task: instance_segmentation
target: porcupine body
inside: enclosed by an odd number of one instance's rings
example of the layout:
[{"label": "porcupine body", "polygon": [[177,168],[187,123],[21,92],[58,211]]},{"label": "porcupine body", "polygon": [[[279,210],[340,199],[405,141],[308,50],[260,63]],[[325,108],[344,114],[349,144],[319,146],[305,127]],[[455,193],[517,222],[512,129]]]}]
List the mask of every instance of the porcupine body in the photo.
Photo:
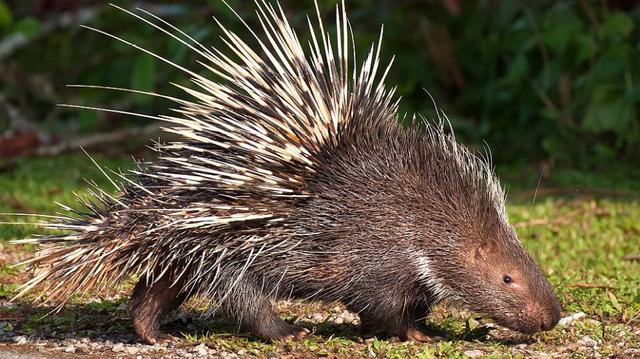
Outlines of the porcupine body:
[{"label": "porcupine body", "polygon": [[[159,159],[136,170],[134,179],[120,175],[116,196],[97,189],[94,202],[86,202],[84,208],[45,226],[70,230],[71,234],[50,236],[33,241],[58,243],[27,262],[35,269],[35,276],[23,286],[23,293],[42,283],[49,300],[65,300],[74,293],[116,285],[134,275],[140,279],[128,304],[137,334],[147,343],[156,342],[161,317],[194,295],[210,300],[224,314],[258,337],[273,339],[304,336],[306,330],[283,322],[271,308],[276,300],[290,298],[341,302],[360,315],[363,335],[394,335],[404,339],[425,339],[419,324],[433,305],[445,299],[486,314],[507,327],[529,334],[552,328],[559,319],[559,305],[547,280],[518,240],[506,217],[503,191],[488,162],[472,154],[440,126],[425,122],[422,129],[399,126],[396,99],[383,85],[385,74],[379,72],[379,45],[373,47],[359,69],[351,71],[349,33],[344,4],[336,11],[337,36],[332,42],[318,17],[318,30],[309,22],[312,38],[307,55],[279,7],[257,1],[260,31],[251,31],[260,47],[255,50],[222,26],[229,54],[204,47],[171,25],[147,12],[134,15],[189,47],[211,72],[211,79],[173,64],[191,76],[196,88],[182,88],[192,99],[170,98],[180,106],[173,115],[156,116],[170,125],[166,130],[183,136],[181,141],[158,145]],[[159,56],[115,36],[104,33],[168,62]]]}]

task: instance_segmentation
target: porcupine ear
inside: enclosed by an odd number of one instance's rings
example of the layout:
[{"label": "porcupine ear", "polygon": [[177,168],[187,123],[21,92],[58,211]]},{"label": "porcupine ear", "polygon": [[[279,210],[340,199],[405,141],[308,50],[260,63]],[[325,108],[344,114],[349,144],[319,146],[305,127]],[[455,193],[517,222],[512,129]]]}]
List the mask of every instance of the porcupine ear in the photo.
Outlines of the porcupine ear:
[{"label": "porcupine ear", "polygon": [[[310,36],[307,54],[279,4],[256,0],[256,13],[261,27],[255,30],[236,14],[258,45],[257,51],[216,20],[223,34],[222,40],[227,47],[225,51],[206,47],[169,23],[144,10],[139,14],[114,6],[147,23],[185,45],[201,58],[200,64],[222,81],[217,82],[172,62],[135,44],[97,29],[91,29],[128,44],[177,68],[191,76],[194,88],[177,85],[195,100],[169,98],[180,105],[173,116],[159,116],[125,113],[158,119],[170,124],[163,130],[181,135],[184,141],[161,146],[163,158],[176,164],[181,171],[160,167],[159,175],[177,185],[193,186],[198,185],[232,191],[239,190],[253,192],[257,188],[269,196],[307,196],[301,191],[300,181],[315,171],[314,167],[325,146],[336,141],[338,129],[356,118],[396,117],[397,101],[393,101],[393,91],[384,90],[383,82],[391,63],[378,79],[380,44],[373,44],[361,67],[350,72],[350,63],[356,64],[355,50],[350,47],[351,30],[347,20],[344,2],[336,7],[336,36],[334,42],[324,27],[316,1],[317,26],[308,18]],[[203,156],[181,157],[180,150],[196,152]],[[212,152],[225,152],[225,157],[221,162]],[[349,52],[355,53],[350,60]],[[114,112],[118,110],[98,109]]]},{"label": "porcupine ear", "polygon": [[487,239],[481,238],[473,247],[473,251],[474,261],[484,261],[484,259],[488,257],[488,254],[492,252],[495,248],[495,242]]}]

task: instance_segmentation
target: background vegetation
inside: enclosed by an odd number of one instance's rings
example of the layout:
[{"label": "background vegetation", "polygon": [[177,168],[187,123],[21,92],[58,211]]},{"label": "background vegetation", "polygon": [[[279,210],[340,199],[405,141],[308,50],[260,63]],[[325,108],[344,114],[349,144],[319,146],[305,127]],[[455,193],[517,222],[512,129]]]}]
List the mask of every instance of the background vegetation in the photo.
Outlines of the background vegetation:
[{"label": "background vegetation", "polygon": [[[614,162],[638,163],[640,159],[640,123],[638,119],[640,60],[640,10],[635,1],[481,1],[435,0],[427,1],[357,0],[347,2],[358,51],[362,56],[377,37],[381,24],[386,25],[382,59],[396,58],[387,84],[398,87],[403,112],[434,114],[433,105],[423,89],[428,89],[464,140],[478,146],[489,145],[498,164],[549,164],[586,170],[608,167]],[[90,84],[126,87],[175,94],[178,90],[168,82],[186,83],[188,79],[176,69],[133,48],[77,25],[86,24],[120,36],[156,52],[181,65],[195,65],[196,58],[182,45],[123,12],[97,1],[42,0],[34,1],[0,0],[0,131],[13,133],[37,130],[38,142],[51,142],[84,133],[94,133],[145,123],[137,118],[61,108],[55,104],[70,103],[108,107],[147,113],[163,113],[169,104],[149,97],[103,91],[64,87],[69,84]],[[140,6],[172,22],[204,44],[222,47],[219,29],[213,24],[212,15],[240,33],[246,33],[241,24],[220,0],[204,1],[158,2],[116,1],[128,10]],[[314,14],[312,2],[283,1],[283,6],[306,41],[305,14]],[[251,1],[229,1],[249,23],[256,24]],[[335,0],[322,0],[320,6],[326,17],[331,18]],[[31,126],[21,123],[14,118],[24,118]]]}]

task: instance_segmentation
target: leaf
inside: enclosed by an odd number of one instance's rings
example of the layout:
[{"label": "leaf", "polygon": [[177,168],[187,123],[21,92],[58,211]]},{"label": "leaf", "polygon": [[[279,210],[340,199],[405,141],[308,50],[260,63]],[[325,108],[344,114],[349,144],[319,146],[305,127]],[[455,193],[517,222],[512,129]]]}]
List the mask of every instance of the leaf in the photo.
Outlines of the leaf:
[{"label": "leaf", "polygon": [[601,53],[597,56],[590,74],[589,74],[598,84],[604,81],[607,83],[621,79],[625,72],[634,67],[632,59],[637,56],[630,44],[620,43],[613,46],[609,46]]},{"label": "leaf", "polygon": [[601,161],[614,161],[616,153],[615,152],[612,148],[604,144],[600,143],[599,143],[594,146],[594,153],[597,158]]},{"label": "leaf", "polygon": [[576,58],[578,63],[583,63],[587,61],[592,58],[595,54],[597,49],[596,43],[590,34],[586,33],[578,36],[575,39],[575,43],[577,47]]},{"label": "leaf", "polygon": [[8,27],[12,22],[12,12],[3,0],[0,0],[0,27]]},{"label": "leaf", "polygon": [[599,133],[607,131],[613,131],[622,136],[628,132],[635,118],[635,108],[634,103],[631,98],[624,96],[624,90],[618,86],[610,84],[603,84],[594,90],[584,118],[583,125],[586,130],[595,133]]},{"label": "leaf", "polygon": [[509,69],[506,75],[503,79],[504,82],[508,84],[515,84],[519,83],[522,79],[526,77],[529,71],[529,66],[528,61],[525,54],[521,53],[516,57],[514,61],[510,64]]},{"label": "leaf", "polygon": [[633,29],[633,21],[630,16],[622,12],[616,12],[606,17],[602,26],[601,31],[603,38],[610,39],[623,39],[629,36]]},{"label": "leaf", "polygon": [[560,54],[564,53],[570,42],[578,36],[584,33],[584,27],[583,20],[570,11],[564,11],[560,12],[550,12],[546,17],[544,21],[544,29],[541,34],[542,41],[554,52]]},{"label": "leaf", "polygon": [[372,348],[374,352],[379,352],[382,346],[380,341],[377,339],[375,339],[371,344],[371,348]]},{"label": "leaf", "polygon": [[607,291],[607,294],[610,300],[612,305],[617,311],[622,312],[623,310],[623,309],[617,298],[611,291]]},{"label": "leaf", "polygon": [[41,25],[40,21],[35,18],[31,17],[26,17],[16,22],[13,28],[14,31],[21,33],[29,37],[34,37],[38,35],[41,31]]}]

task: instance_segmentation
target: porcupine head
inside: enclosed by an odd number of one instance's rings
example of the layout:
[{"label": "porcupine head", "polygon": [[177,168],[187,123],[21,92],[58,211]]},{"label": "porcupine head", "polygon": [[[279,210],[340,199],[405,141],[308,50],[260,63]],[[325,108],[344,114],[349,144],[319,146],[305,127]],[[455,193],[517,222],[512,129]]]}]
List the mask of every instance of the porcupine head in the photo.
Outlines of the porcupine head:
[{"label": "porcupine head", "polygon": [[[422,232],[415,239],[412,255],[418,274],[435,295],[489,316],[499,324],[522,333],[530,334],[553,328],[560,318],[560,306],[553,290],[536,263],[519,241],[513,227],[508,223],[502,201],[497,197],[475,190],[467,193],[458,183],[452,188],[444,184],[445,201],[438,204],[425,204]],[[433,206],[440,209],[437,213],[432,212]]]},{"label": "porcupine head", "polygon": [[403,128],[398,124],[397,101],[382,83],[388,70],[378,76],[380,45],[373,46],[359,68],[350,73],[350,32],[343,3],[336,13],[337,37],[331,41],[318,12],[318,32],[309,21],[311,40],[306,51],[280,8],[257,0],[260,30],[250,31],[259,45],[256,50],[221,25],[227,47],[236,59],[203,45],[145,10],[137,14],[124,10],[188,47],[206,69],[219,77],[207,78],[117,36],[93,29],[141,50],[191,75],[193,88],[181,87],[191,100],[151,94],[175,101],[180,108],[169,116],[140,115],[168,123],[167,131],[181,136],[182,140],[158,145],[160,159],[133,172],[133,179],[122,176],[114,196],[97,187],[94,198],[81,211],[64,207],[71,215],[47,216],[56,220],[42,226],[72,232],[22,241],[61,244],[26,262],[40,272],[22,287],[20,295],[42,283],[50,298],[66,300],[76,293],[121,283],[132,276],[141,277],[129,303],[136,330],[144,341],[154,343],[162,316],[194,294],[219,302],[225,313],[258,336],[273,339],[302,333],[273,313],[272,302],[285,296],[342,302],[359,314],[363,325],[405,338],[436,303],[446,300],[487,315],[503,325],[526,334],[551,329],[559,320],[560,306],[548,281],[519,241],[506,216],[504,192],[488,161],[461,145],[440,125],[424,122],[422,127]]}]

